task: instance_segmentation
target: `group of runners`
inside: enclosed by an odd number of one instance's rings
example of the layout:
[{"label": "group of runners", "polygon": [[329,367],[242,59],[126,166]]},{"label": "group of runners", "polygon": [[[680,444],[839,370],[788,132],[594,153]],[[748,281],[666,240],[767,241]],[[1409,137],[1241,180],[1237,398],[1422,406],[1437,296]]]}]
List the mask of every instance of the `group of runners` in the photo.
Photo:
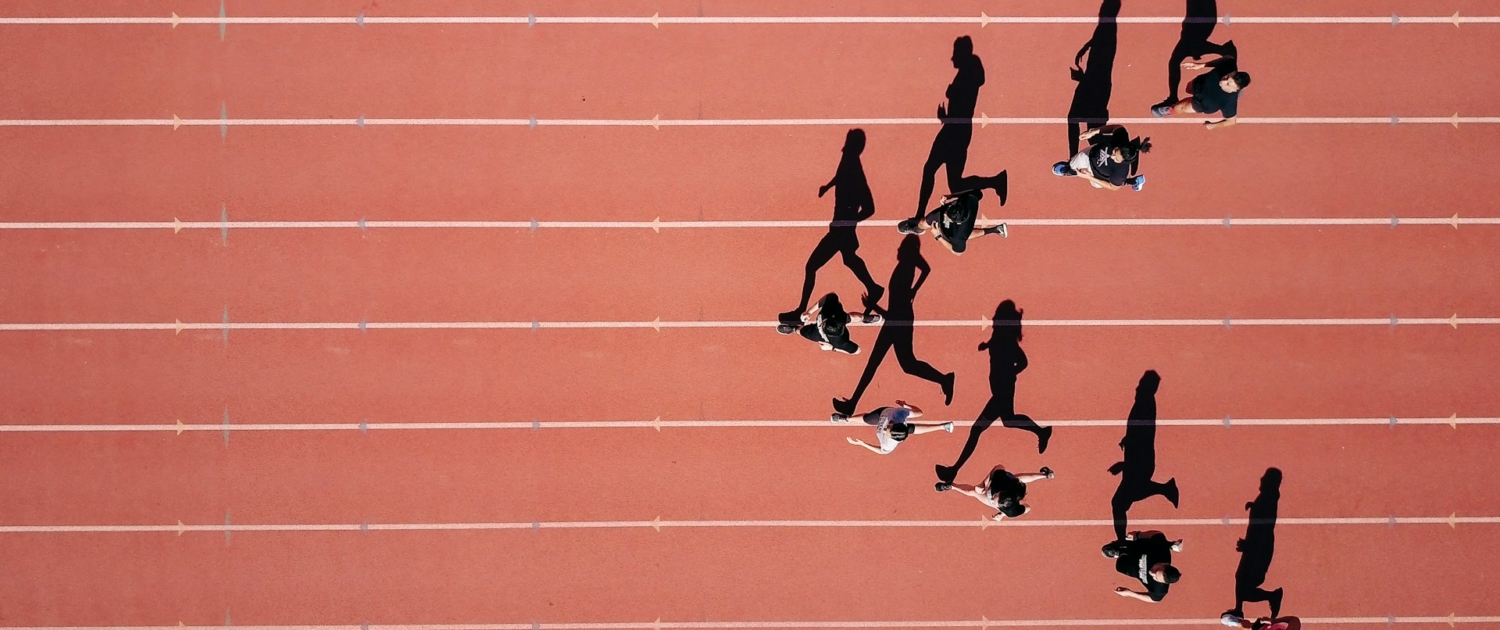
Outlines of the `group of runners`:
[{"label": "group of runners", "polygon": [[[819,189],[819,197],[835,189],[835,213],[829,231],[808,259],[800,306],[779,316],[778,333],[797,334],[827,350],[856,356],[862,350],[850,337],[850,325],[857,319],[864,324],[882,324],[889,313],[877,305],[887,291],[874,280],[857,252],[856,225],[874,214],[874,202],[859,159],[866,143],[863,130],[853,129],[847,135],[839,167],[833,179]],[[1007,202],[1008,178],[1005,170],[991,177],[963,176],[979,86],[984,84],[984,71],[967,36],[955,41],[953,59],[957,74],[947,90],[948,103],[937,110],[943,124],[924,167],[922,189],[916,215],[899,222],[896,230],[908,236],[901,250],[916,248],[916,237],[928,234],[947,251],[962,256],[971,240],[990,236],[1009,237],[1005,223],[976,229],[986,189],[995,192],[1001,207]],[[1232,41],[1216,55],[1199,55],[1173,63],[1173,97],[1151,108],[1154,117],[1219,114],[1220,118],[1203,123],[1208,130],[1236,124],[1239,96],[1250,83],[1250,75],[1238,69]],[[1095,120],[1077,137],[1089,143],[1070,158],[1052,165],[1054,175],[1083,179],[1095,188],[1144,190],[1145,176],[1139,173],[1140,157],[1153,149],[1150,138],[1132,137],[1123,126]],[[1115,588],[1118,596],[1159,603],[1182,574],[1171,563],[1171,553],[1183,551],[1183,540],[1170,540],[1161,531],[1126,532],[1117,517],[1117,539],[1103,546],[1102,555],[1115,561],[1117,571],[1138,581],[1143,589]],[[878,454],[889,454],[913,435],[954,432],[954,422],[918,422],[923,410],[903,400],[857,414],[850,399],[835,399],[834,423],[861,423],[875,429],[873,442],[847,436],[847,443]],[[1014,473],[997,464],[975,484],[955,483],[956,468],[940,467],[936,491],[969,497],[996,511],[992,520],[1021,517],[1031,509],[1024,501],[1030,484],[1056,476],[1048,466],[1032,473]],[[866,287],[859,308],[850,309],[832,292],[809,307],[816,271],[840,253],[844,262]],[[1018,363],[1000,371],[1010,378],[1008,392],[996,390],[980,421],[994,415],[1010,426],[1036,432],[1043,453],[1052,430],[1013,412],[1014,375],[1025,368],[1025,355],[1014,342]],[[1272,602],[1272,617],[1245,620],[1239,606],[1221,616],[1224,625],[1255,630],[1296,630],[1300,623],[1294,618],[1279,618],[1280,590]],[[950,191],[935,209],[927,210],[937,168],[946,166]],[[941,374],[919,361],[928,378],[943,385],[947,403],[951,403],[953,374]],[[1204,72],[1187,83],[1187,98],[1177,99],[1177,69]],[[1156,492],[1177,505],[1175,479]],[[926,277],[927,266],[917,253],[921,274],[906,292],[912,295]],[[1015,317],[1015,342],[1019,342],[1019,311],[1007,300]]]}]

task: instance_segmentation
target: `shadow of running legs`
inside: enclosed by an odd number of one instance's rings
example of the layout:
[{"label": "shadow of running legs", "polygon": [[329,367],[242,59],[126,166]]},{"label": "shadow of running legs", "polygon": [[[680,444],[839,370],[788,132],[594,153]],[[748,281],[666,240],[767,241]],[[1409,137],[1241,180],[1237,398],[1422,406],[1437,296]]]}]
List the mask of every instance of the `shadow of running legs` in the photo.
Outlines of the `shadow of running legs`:
[{"label": "shadow of running legs", "polygon": [[1278,468],[1268,468],[1260,480],[1259,494],[1254,501],[1246,504],[1249,515],[1246,535],[1236,543],[1236,550],[1242,554],[1235,575],[1236,604],[1230,612],[1237,617],[1243,617],[1243,605],[1247,602],[1269,602],[1272,619],[1279,616],[1282,602],[1283,590],[1278,588],[1271,592],[1262,588],[1274,554],[1275,526],[1277,518],[1282,474]]},{"label": "shadow of running legs", "polygon": [[914,376],[939,384],[945,396],[945,404],[951,403],[953,390],[954,373],[943,374],[929,364],[916,358],[913,347],[914,298],[930,272],[930,267],[920,252],[920,238],[915,235],[906,235],[898,248],[897,263],[888,282],[888,306],[882,310],[872,301],[867,301],[866,308],[883,314],[884,322],[871,350],[867,365],[853,394],[847,399],[833,399],[834,411],[850,416],[874,376],[888,351],[894,350],[903,371]]},{"label": "shadow of running legs", "polygon": [[1023,311],[1017,308],[1013,301],[1006,300],[998,305],[992,320],[993,327],[990,339],[979,344],[979,351],[988,351],[990,362],[989,382],[991,397],[971,428],[962,452],[952,466],[935,466],[939,481],[951,483],[977,447],[980,437],[998,418],[1005,427],[1023,430],[1037,435],[1039,453],[1045,452],[1052,434],[1052,427],[1042,427],[1027,415],[1014,413],[1014,401],[1017,377],[1028,365],[1027,357],[1019,344],[1022,338],[1021,323]]}]

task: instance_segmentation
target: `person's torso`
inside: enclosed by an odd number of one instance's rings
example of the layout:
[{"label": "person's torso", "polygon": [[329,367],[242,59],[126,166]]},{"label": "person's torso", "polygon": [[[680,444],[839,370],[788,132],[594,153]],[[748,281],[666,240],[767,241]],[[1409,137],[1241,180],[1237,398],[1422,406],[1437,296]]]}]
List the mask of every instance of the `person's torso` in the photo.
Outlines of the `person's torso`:
[{"label": "person's torso", "polygon": [[1090,165],[1095,177],[1109,181],[1118,185],[1128,175],[1129,163],[1114,161],[1112,154],[1115,147],[1109,141],[1094,146],[1090,151]]}]

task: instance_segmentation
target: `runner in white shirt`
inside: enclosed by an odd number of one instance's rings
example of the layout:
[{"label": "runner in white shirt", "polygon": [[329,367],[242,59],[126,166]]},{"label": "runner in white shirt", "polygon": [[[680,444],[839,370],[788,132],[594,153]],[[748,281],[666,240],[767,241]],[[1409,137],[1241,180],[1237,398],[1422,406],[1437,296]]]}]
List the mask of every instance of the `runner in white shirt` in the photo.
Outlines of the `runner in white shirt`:
[{"label": "runner in white shirt", "polygon": [[[913,423],[908,420],[922,416],[920,409],[901,400],[896,400],[896,407],[880,407],[859,416],[866,424],[875,426],[878,446],[874,446],[854,437],[845,438],[850,444],[860,446],[878,454],[889,454],[902,442],[906,440],[909,436],[938,431],[953,433],[953,423]],[[836,423],[848,423],[851,417],[839,413],[834,413],[831,420]]]}]

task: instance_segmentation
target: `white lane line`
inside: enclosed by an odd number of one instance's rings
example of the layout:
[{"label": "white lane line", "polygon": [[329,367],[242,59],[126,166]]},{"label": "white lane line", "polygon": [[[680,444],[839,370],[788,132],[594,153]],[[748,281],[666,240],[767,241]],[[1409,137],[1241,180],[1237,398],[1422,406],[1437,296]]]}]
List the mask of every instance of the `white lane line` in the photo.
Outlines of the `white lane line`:
[{"label": "white lane line", "polygon": [[[174,129],[191,126],[211,127],[222,130],[228,127],[440,126],[449,127],[652,127],[771,127],[804,126],[888,126],[907,125],[936,126],[942,122],[935,118],[778,118],[756,119],[662,119],[658,116],[650,119],[553,119],[519,118],[233,118],[189,119],[174,118],[158,119],[0,119],[0,127],[170,127]],[[1239,124],[1262,125],[1390,125],[1411,124],[1459,126],[1465,124],[1500,124],[1500,116],[1460,117],[1456,113],[1452,116],[1422,117],[1379,116],[1351,117],[1240,117]],[[1009,117],[993,118],[982,116],[971,121],[983,127],[990,125],[1046,125],[1065,124],[1070,120],[1063,117]],[[1198,125],[1200,120],[1185,118],[1144,118],[1110,118],[1113,123],[1143,125]]]},{"label": "white lane line", "polygon": [[[238,432],[275,432],[340,431],[357,432],[380,431],[470,431],[567,429],[745,429],[770,428],[846,429],[849,425],[832,423],[827,420],[655,420],[576,421],[380,422],[318,423],[250,423],[225,425],[220,423],[135,424],[0,424],[0,433],[131,433]],[[1463,417],[1453,414],[1448,417],[1310,418],[1254,418],[1162,419],[1155,423],[1162,427],[1253,427],[1318,426],[1447,426],[1454,429],[1461,425],[1479,426],[1500,424],[1500,417]],[[1127,426],[1125,420],[1049,420],[1045,425],[1064,428],[1115,428]],[[973,420],[954,420],[957,427],[973,426]]]},{"label": "white lane line", "polygon": [[[954,16],[662,16],[658,13],[650,16],[368,16],[361,14],[354,16],[240,16],[190,17],[173,15],[154,17],[133,16],[65,17],[0,17],[0,25],[166,25],[175,28],[180,25],[342,25],[350,26],[399,25],[648,25],[658,28],[663,25],[774,25],[949,24],[994,25],[1095,24],[1100,19],[1096,16],[991,16],[983,12],[978,15]],[[1190,20],[1203,23],[1280,25],[1287,24],[1317,25],[1326,24],[1363,25],[1436,24],[1452,25],[1500,23],[1500,16],[1464,16],[1456,11],[1453,15],[1430,16],[1222,16],[1215,20]],[[1180,16],[1131,16],[1114,18],[1117,24],[1181,24],[1185,19]]]},{"label": "white lane line", "polygon": [[[422,220],[268,221],[152,221],[0,222],[0,230],[202,230],[344,229],[349,230],[392,229],[497,229],[520,230],[559,229],[641,230],[708,229],[817,229],[830,227],[828,221],[804,220],[783,220],[663,221],[658,218],[651,221],[528,221]],[[1449,217],[1351,217],[1344,218],[1294,217],[1150,218],[1050,218],[980,219],[979,225],[1005,224],[1022,227],[1229,227],[1369,226],[1375,227],[1432,226],[1500,225],[1500,217],[1461,217],[1456,214]],[[895,228],[899,220],[872,220],[859,222],[860,226],[870,228]]]},{"label": "white lane line", "polygon": [[[796,630],[964,628],[984,629],[1005,627],[1028,628],[1194,626],[1212,626],[1220,624],[1218,617],[1190,618],[1145,618],[1011,619],[982,617],[970,620],[863,620],[771,621],[702,621],[590,622],[463,624],[358,624],[336,625],[234,625],[235,630]],[[1500,623],[1500,616],[1461,616],[1453,613],[1448,616],[1386,616],[1298,617],[1304,624],[1325,625],[1455,624],[1485,624]],[[162,625],[155,626],[0,626],[0,630],[225,630],[225,626]]]},{"label": "white lane line", "polygon": [[[516,321],[418,322],[231,322],[220,322],[189,322],[155,323],[148,322],[48,323],[0,323],[0,332],[115,331],[173,331],[179,334],[185,330],[219,331],[242,330],[513,330],[569,329],[580,330],[613,329],[703,329],[774,328],[777,321],[664,321],[658,318],[652,321],[580,321],[570,322]],[[1500,325],[1500,317],[1460,317],[1455,314],[1449,317],[1399,318],[1394,315],[1374,318],[1297,318],[1107,319],[1036,319],[1025,322],[1028,327],[1218,327],[1231,328],[1235,326],[1270,327],[1299,327],[1322,326],[1348,327],[1385,326],[1448,326],[1455,329],[1462,325]],[[967,327],[988,328],[990,320],[982,318],[963,320],[923,320],[905,324],[917,327]],[[903,325],[900,321],[866,325],[854,321],[853,326]]]},{"label": "white lane line", "polygon": [[[588,521],[473,522],[407,523],[201,524],[119,525],[0,525],[0,534],[158,533],[172,533],[180,536],[187,533],[310,532],[563,530],[628,529],[650,529],[660,532],[663,528],[732,529],[846,529],[891,528],[925,529],[940,528],[1109,528],[1114,525],[1111,519],[1011,519],[998,523],[984,516],[973,520],[665,520],[658,518],[651,520]],[[1455,529],[1459,525],[1500,525],[1500,517],[1482,516],[1460,516],[1453,513],[1447,516],[1425,517],[1401,516],[1369,517],[1281,517],[1276,520],[1277,526],[1354,526],[1445,525]],[[1132,525],[1156,527],[1221,527],[1250,524],[1249,518],[1219,518],[1133,519]]]}]

